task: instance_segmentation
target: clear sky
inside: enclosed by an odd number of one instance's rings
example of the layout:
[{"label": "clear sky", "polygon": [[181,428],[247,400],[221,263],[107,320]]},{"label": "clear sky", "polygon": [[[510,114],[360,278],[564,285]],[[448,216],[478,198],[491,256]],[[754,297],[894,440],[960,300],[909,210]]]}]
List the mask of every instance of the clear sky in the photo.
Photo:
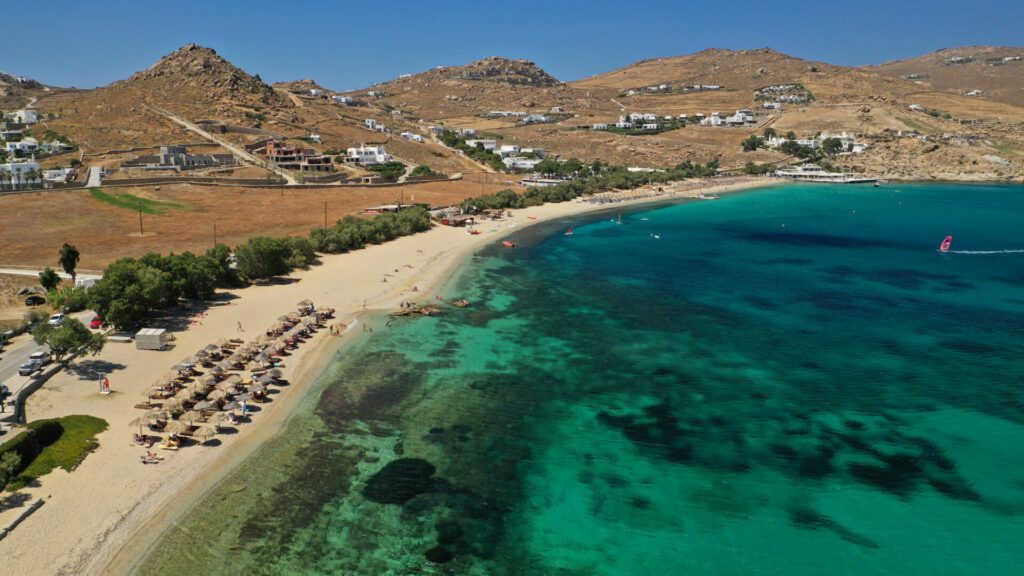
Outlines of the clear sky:
[{"label": "clear sky", "polygon": [[561,80],[574,80],[647,58],[685,54],[711,47],[741,49],[769,46],[798,57],[847,65],[871,64],[923,54],[940,48],[976,44],[1024,46],[1024,0],[811,0],[680,1],[658,0],[510,0],[402,0],[272,0],[225,1],[213,0],[74,0],[6,2],[0,19],[4,29],[4,47],[0,52],[0,70],[32,77],[50,85],[84,87],[106,84],[149,66],[165,54],[191,41],[213,48],[233,63],[271,82],[311,77],[332,90],[354,89],[439,65],[455,65],[492,55],[531,59]]}]

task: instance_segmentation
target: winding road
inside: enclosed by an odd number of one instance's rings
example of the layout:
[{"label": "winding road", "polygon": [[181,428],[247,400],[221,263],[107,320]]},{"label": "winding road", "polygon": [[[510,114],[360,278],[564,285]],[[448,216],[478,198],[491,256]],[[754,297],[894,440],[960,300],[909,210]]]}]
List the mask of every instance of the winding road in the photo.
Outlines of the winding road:
[{"label": "winding road", "polygon": [[273,164],[258,157],[232,142],[219,138],[203,129],[197,125],[157,106],[148,103],[143,106],[151,111],[165,117],[187,129],[229,150],[236,155],[250,163],[267,169],[279,175],[286,181],[287,185],[295,185],[300,183],[298,179],[288,171],[282,169]]}]

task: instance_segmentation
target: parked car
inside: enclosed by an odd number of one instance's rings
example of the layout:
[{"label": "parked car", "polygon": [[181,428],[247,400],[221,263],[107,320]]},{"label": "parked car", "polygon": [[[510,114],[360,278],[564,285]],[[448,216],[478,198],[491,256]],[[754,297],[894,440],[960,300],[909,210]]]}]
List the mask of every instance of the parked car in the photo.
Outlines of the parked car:
[{"label": "parked car", "polygon": [[52,356],[49,351],[42,350],[34,352],[29,356],[30,361],[38,362],[40,367],[44,366],[52,362]]},{"label": "parked car", "polygon": [[58,327],[62,324],[65,318],[65,313],[57,313],[52,315],[49,319],[49,323],[51,326]]},{"label": "parked car", "polygon": [[102,327],[104,323],[102,317],[99,315],[95,315],[90,322],[89,327],[92,329],[98,329]]},{"label": "parked car", "polygon": [[30,360],[20,366],[18,371],[19,375],[24,376],[31,376],[35,372],[43,367],[39,362],[34,360]]},{"label": "parked car", "polygon": [[47,303],[44,297],[37,295],[33,295],[26,298],[25,303],[26,306],[36,306],[41,305]]}]

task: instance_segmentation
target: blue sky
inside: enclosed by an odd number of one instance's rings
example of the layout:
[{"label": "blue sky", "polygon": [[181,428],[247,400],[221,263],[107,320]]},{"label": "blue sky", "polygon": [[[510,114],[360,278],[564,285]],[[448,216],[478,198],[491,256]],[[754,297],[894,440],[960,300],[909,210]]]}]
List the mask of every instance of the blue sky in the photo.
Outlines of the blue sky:
[{"label": "blue sky", "polygon": [[870,64],[917,55],[941,48],[973,44],[1024,46],[1024,0],[912,0],[718,1],[618,0],[414,1],[251,0],[245,1],[51,0],[6,3],[3,15],[5,42],[0,54],[0,70],[30,76],[52,85],[86,87],[106,84],[149,66],[163,55],[191,41],[214,48],[231,62],[272,82],[311,77],[331,89],[352,89],[440,65],[455,65],[492,55],[531,59],[562,80],[572,80],[620,67],[645,58],[684,54],[710,47],[739,49],[769,46],[798,57],[848,65]]}]

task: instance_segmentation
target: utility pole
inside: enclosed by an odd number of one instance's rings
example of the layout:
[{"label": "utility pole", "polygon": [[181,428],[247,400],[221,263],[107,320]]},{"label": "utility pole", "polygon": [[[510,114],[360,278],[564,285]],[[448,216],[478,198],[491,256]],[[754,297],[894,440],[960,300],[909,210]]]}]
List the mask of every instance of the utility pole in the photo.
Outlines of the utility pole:
[{"label": "utility pole", "polygon": [[139,210],[139,221],[140,233],[140,237],[144,235],[143,229],[142,208],[142,204],[140,199],[138,206]]}]

